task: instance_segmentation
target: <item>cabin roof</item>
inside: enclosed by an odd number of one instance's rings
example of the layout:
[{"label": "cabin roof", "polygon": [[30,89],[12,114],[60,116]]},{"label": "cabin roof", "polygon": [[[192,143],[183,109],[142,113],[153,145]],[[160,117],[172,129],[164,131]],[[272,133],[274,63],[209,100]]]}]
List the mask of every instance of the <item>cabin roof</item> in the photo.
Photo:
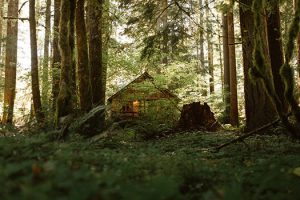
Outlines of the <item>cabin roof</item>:
[{"label": "cabin roof", "polygon": [[150,81],[158,91],[162,92],[162,93],[167,95],[173,98],[175,98],[179,100],[179,98],[169,90],[167,89],[162,89],[157,87],[153,82],[154,79],[147,71],[145,72],[136,78],[121,89],[109,98],[108,97],[108,102],[110,102],[119,95],[127,89],[128,89],[129,85],[136,83],[140,83],[146,80],[150,80]]}]

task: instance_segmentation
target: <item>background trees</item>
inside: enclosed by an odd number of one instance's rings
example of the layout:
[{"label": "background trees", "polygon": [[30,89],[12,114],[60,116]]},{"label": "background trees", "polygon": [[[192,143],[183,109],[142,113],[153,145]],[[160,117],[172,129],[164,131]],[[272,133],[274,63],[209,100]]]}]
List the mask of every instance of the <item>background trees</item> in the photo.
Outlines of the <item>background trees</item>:
[{"label": "background trees", "polygon": [[[197,0],[188,1],[184,0],[158,1],[153,0],[139,1],[81,1],[54,1],[51,7],[51,0],[38,0],[36,23],[37,27],[33,26],[33,10],[18,17],[18,10],[25,10],[26,5],[23,1],[19,4],[11,0],[8,4],[7,16],[3,19],[7,20],[7,32],[9,36],[16,35],[18,31],[15,25],[19,19],[24,23],[31,22],[31,32],[37,31],[37,47],[32,53],[34,59],[32,71],[34,80],[29,85],[33,87],[32,92],[36,119],[39,118],[36,110],[38,95],[37,89],[41,90],[42,107],[53,113],[57,112],[56,120],[61,117],[82,112],[87,112],[96,105],[105,104],[105,99],[113,94],[128,82],[141,73],[147,71],[153,74],[158,85],[165,87],[177,94],[182,100],[182,104],[193,101],[206,101],[210,103],[220,119],[235,126],[244,121],[247,129],[251,130],[271,121],[277,116],[274,106],[267,93],[263,83],[249,76],[249,70],[254,69],[252,54],[255,44],[253,38],[257,37],[254,32],[255,28],[254,19],[256,12],[252,11],[253,0],[244,0],[238,3],[233,3]],[[266,22],[261,29],[266,33],[261,35],[264,45],[264,53],[273,77],[272,82],[278,94],[284,93],[283,82],[280,75],[280,68],[284,61],[283,57],[284,51],[282,47],[287,36],[287,28],[292,16],[279,12],[279,8],[287,5],[274,0],[264,0],[261,17],[266,17]],[[12,121],[12,116],[14,96],[14,80],[13,63],[17,64],[16,41],[7,37],[6,50],[6,71],[4,111],[3,122]],[[288,112],[288,106],[283,95],[278,95],[284,103],[285,107],[284,112]],[[32,37],[32,47],[35,49],[34,37]],[[38,67],[42,67],[41,74],[37,72]],[[50,110],[47,102],[53,102]],[[40,63],[35,57],[44,59]],[[0,23],[0,29],[6,27]],[[43,84],[37,87],[39,80]],[[52,67],[48,68],[49,59]],[[104,125],[104,117],[100,121]],[[52,97],[48,96],[51,89]],[[54,16],[49,15],[53,11]],[[222,52],[219,46],[223,46]]]}]

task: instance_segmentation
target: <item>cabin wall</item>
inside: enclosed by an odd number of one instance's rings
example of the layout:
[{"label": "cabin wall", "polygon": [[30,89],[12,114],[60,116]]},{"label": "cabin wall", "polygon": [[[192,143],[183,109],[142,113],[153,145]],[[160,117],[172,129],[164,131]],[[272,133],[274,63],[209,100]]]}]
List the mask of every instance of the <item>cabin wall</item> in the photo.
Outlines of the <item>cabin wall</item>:
[{"label": "cabin wall", "polygon": [[169,91],[157,89],[152,83],[148,81],[143,82],[135,83],[129,85],[124,89],[117,93],[110,99],[111,103],[111,116],[116,119],[133,118],[143,118],[147,120],[161,121],[163,123],[167,121],[175,121],[179,117],[179,113],[177,108],[178,98],[171,94]]}]

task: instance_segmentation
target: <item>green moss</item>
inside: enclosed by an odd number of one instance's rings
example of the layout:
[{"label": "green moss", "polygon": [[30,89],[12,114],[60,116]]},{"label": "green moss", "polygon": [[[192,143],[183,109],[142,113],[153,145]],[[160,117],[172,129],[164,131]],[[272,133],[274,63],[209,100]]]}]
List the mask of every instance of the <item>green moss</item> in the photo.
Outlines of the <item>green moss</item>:
[{"label": "green moss", "polygon": [[270,200],[277,199],[299,199],[299,177],[293,174],[294,169],[298,167],[300,162],[299,153],[300,148],[299,143],[293,142],[282,136],[259,136],[247,139],[247,148],[242,142],[228,147],[217,153],[211,153],[208,149],[235,137],[230,132],[213,134],[209,133],[194,132],[185,134],[174,135],[160,140],[154,140],[146,142],[130,140],[114,135],[111,139],[107,138],[91,143],[73,134],[69,141],[62,143],[48,141],[44,134],[28,137],[21,136],[0,138],[0,191],[0,199],[110,199],[218,199],[243,200],[258,199]]},{"label": "green moss", "polygon": [[300,1],[298,1],[298,4],[294,19],[293,20],[290,26],[288,33],[288,42],[286,43],[285,62],[281,68],[280,73],[283,79],[285,86],[285,96],[292,109],[292,111],[297,120],[298,123],[300,123],[300,109],[298,105],[298,103],[294,95],[295,82],[294,77],[294,72],[290,64],[293,54],[295,47],[295,41],[298,35],[300,27],[299,28],[300,18]]}]

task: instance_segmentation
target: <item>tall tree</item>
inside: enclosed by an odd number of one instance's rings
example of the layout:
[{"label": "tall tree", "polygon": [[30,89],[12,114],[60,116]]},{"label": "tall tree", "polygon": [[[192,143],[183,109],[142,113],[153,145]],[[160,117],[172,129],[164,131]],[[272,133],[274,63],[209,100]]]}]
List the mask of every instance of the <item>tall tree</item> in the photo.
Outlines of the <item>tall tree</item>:
[{"label": "tall tree", "polygon": [[3,28],[3,15],[4,1],[2,0],[0,0],[0,59],[2,55],[2,44]]},{"label": "tall tree", "polygon": [[52,47],[53,51],[52,62],[52,94],[53,104],[52,106],[54,111],[56,108],[56,102],[59,91],[60,68],[60,64],[61,58],[59,50],[59,46],[58,42],[59,36],[59,31],[60,11],[60,0],[54,0],[54,15],[53,34],[53,38]]},{"label": "tall tree", "polygon": [[[297,63],[298,79],[298,86],[300,92],[300,34],[298,34],[297,41]],[[296,12],[298,0],[293,0],[294,13],[295,12]]]},{"label": "tall tree", "polygon": [[[199,12],[200,10],[199,21],[200,27],[199,34],[200,40],[199,38],[200,52],[200,58],[199,56],[200,62],[200,72],[202,72],[202,76],[205,77],[201,80],[204,80],[205,78],[206,72],[205,67],[204,47],[204,28],[203,30],[204,24],[204,19],[203,4],[203,0],[199,0]],[[203,96],[205,96],[207,95],[206,84],[202,84],[202,88],[201,86],[203,92]],[[204,71],[205,73],[203,73]]]},{"label": "tall tree", "polygon": [[[70,45],[71,50],[72,66],[71,72],[72,74],[72,84],[71,86],[73,91],[77,91],[76,88],[76,66],[75,43],[75,14],[76,4],[76,0],[70,0],[70,35],[69,33]],[[75,98],[77,104],[77,95],[72,96]]]},{"label": "tall tree", "polygon": [[239,123],[238,118],[238,109],[237,90],[237,84],[236,69],[236,65],[235,46],[235,42],[234,25],[234,21],[233,14],[232,10],[230,10],[227,15],[228,21],[228,42],[229,48],[228,46],[229,54],[230,76],[230,121],[232,126],[238,126]]},{"label": "tall tree", "polygon": [[102,95],[102,97],[101,102],[105,102],[106,90],[107,74],[109,51],[109,45],[111,34],[111,23],[109,12],[110,14],[110,0],[104,0],[103,8],[102,21],[101,25],[102,25],[102,43],[102,86],[104,89]]},{"label": "tall tree", "polygon": [[46,106],[48,105],[49,81],[49,47],[50,43],[51,27],[51,0],[46,0],[45,22],[45,28],[44,47],[43,67],[42,74],[42,103],[45,107]]},{"label": "tall tree", "polygon": [[77,0],[76,5],[76,15],[75,19],[76,33],[77,56],[77,63],[78,73],[77,75],[79,83],[79,93],[80,107],[81,111],[86,112],[88,112],[92,107],[92,95],[91,91],[90,72],[88,57],[88,50],[87,41],[86,28],[84,14],[84,0]]},{"label": "tall tree", "polygon": [[[249,70],[253,67],[252,57],[252,53],[254,49],[254,14],[250,9],[254,0],[240,0],[240,23],[242,39],[243,56],[244,70],[244,80],[245,102],[246,124],[246,130],[251,130],[255,129],[272,121],[276,118],[277,114],[273,105],[266,91],[262,82],[258,80],[256,81],[250,80],[249,74]],[[263,33],[262,33],[263,37],[267,36]]]},{"label": "tall tree", "polygon": [[56,115],[56,125],[58,125],[59,119],[61,117],[71,114],[73,110],[73,104],[72,95],[73,91],[72,84],[72,56],[70,40],[70,36],[71,32],[70,30],[71,8],[69,0],[61,0],[60,15],[60,21],[59,28],[60,32],[59,37],[59,45],[61,57],[61,69],[60,86],[59,93],[57,98]]},{"label": "tall tree", "polygon": [[271,66],[274,84],[275,90],[283,105],[286,113],[288,112],[288,105],[283,94],[284,94],[284,83],[281,77],[280,73],[280,69],[284,62],[283,53],[282,41],[281,36],[281,28],[280,17],[279,4],[279,0],[268,0],[269,9],[267,11],[267,33],[269,52],[270,56]]},{"label": "tall tree", "polygon": [[214,74],[213,57],[213,52],[212,35],[212,26],[209,17],[209,5],[207,0],[206,1],[206,17],[207,29],[208,29],[206,37],[207,42],[208,46],[207,48],[208,52],[208,64],[209,78],[209,82],[210,94],[213,94],[215,89],[214,88]]},{"label": "tall tree", "polygon": [[229,55],[228,34],[228,23],[227,12],[224,12],[223,15],[222,19],[223,37],[223,46],[224,74],[224,96],[225,102],[224,119],[224,123],[230,123],[230,74]]},{"label": "tall tree", "polygon": [[162,30],[163,35],[162,39],[163,39],[162,43],[162,47],[163,57],[162,63],[164,64],[168,64],[168,36],[169,32],[168,23],[168,9],[166,9],[168,6],[168,0],[162,0],[161,3],[161,8],[165,11],[162,14],[162,21],[161,19],[162,24],[163,32]]},{"label": "tall tree", "polygon": [[4,96],[4,106],[2,123],[6,124],[7,123],[12,123],[13,119],[13,114],[15,98],[16,82],[16,76],[17,56],[17,52],[18,30],[18,20],[17,22],[18,14],[18,6],[19,0],[8,0],[8,18],[15,18],[13,19],[8,19],[7,24],[6,50],[5,61],[5,73]]},{"label": "tall tree", "polygon": [[103,0],[88,0],[87,3],[87,21],[88,33],[89,55],[89,59],[91,70],[92,95],[93,99],[93,105],[105,104],[103,96],[104,96],[105,92],[104,93],[105,88],[103,87],[102,80],[103,76],[102,55],[102,32],[100,24],[102,19],[102,8]]},{"label": "tall tree", "polygon": [[29,0],[29,14],[30,34],[31,54],[31,67],[32,91],[33,107],[36,118],[38,122],[42,122],[44,119],[44,115],[42,111],[42,107],[41,102],[39,84],[38,65],[37,44],[36,26],[35,7],[35,0]]}]

